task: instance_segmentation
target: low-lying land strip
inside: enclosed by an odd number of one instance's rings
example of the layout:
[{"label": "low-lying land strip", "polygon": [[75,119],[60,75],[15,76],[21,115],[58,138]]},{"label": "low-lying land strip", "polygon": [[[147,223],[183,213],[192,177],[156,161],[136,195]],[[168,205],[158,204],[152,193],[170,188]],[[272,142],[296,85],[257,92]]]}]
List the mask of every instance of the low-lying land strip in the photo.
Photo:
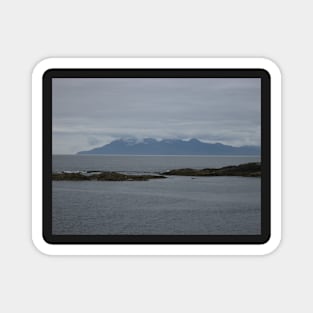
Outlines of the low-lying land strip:
[{"label": "low-lying land strip", "polygon": [[249,163],[243,164],[236,166],[228,166],[220,168],[216,168],[194,169],[188,168],[171,170],[160,174],[164,175],[168,175],[187,176],[234,176],[253,177],[257,177],[261,176],[261,165],[258,161],[254,163]]},{"label": "low-lying land strip", "polygon": [[52,179],[60,181],[64,180],[75,181],[146,181],[152,179],[160,179],[165,178],[168,176],[213,176],[231,176],[254,177],[261,177],[261,165],[258,161],[254,163],[249,163],[243,164],[236,166],[229,166],[218,168],[192,169],[190,168],[176,169],[153,175],[134,175],[124,174],[116,172],[95,172],[88,175],[80,172],[70,173],[66,172],[54,173],[52,175]]},{"label": "low-lying land strip", "polygon": [[131,175],[123,174],[115,172],[102,172],[90,175],[86,175],[82,173],[67,173],[64,172],[60,173],[53,173],[52,176],[52,180],[56,180],[61,181],[59,180],[81,181],[146,181],[150,179],[154,179],[165,178],[167,177],[160,175]]}]

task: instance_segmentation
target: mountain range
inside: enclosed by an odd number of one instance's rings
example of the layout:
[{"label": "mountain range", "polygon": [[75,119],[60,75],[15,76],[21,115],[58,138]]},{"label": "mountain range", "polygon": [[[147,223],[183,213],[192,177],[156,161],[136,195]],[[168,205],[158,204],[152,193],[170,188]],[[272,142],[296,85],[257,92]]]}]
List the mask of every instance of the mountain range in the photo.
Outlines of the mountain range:
[{"label": "mountain range", "polygon": [[246,146],[236,147],[219,143],[206,143],[194,138],[187,141],[178,139],[164,139],[159,141],[152,138],[145,138],[142,142],[132,138],[130,139],[121,139],[115,140],[108,144],[86,151],[81,151],[76,154],[103,154],[146,155],[260,155],[260,147],[256,146]]}]

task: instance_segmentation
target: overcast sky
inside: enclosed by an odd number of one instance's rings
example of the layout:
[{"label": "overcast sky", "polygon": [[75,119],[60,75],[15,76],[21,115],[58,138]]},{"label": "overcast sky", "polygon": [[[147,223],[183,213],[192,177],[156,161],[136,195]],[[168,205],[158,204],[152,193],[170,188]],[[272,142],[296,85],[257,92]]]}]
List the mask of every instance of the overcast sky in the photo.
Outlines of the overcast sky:
[{"label": "overcast sky", "polygon": [[169,138],[189,139],[194,138],[207,142],[219,142],[236,146],[247,145],[260,145],[260,134],[261,80],[256,78],[233,79],[193,78],[188,79],[140,78],[94,78],[54,78],[53,83],[53,154],[70,154],[100,146],[120,138],[136,137],[140,140],[149,137],[158,139]]}]

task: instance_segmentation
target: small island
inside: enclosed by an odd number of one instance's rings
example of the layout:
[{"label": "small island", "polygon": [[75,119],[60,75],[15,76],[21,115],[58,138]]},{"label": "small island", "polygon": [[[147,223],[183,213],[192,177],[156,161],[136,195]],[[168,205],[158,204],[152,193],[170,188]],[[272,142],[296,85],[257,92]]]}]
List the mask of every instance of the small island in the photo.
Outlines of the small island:
[{"label": "small island", "polygon": [[159,175],[133,175],[123,174],[115,172],[106,172],[84,173],[80,173],[82,172],[74,173],[62,172],[60,173],[53,173],[52,176],[52,180],[63,181],[61,180],[76,181],[146,181],[150,179],[155,179],[166,178],[165,176]]},{"label": "small island", "polygon": [[61,172],[52,174],[52,180],[59,181],[146,181],[152,179],[163,179],[169,176],[196,176],[200,177],[211,176],[230,176],[253,177],[261,177],[261,166],[260,162],[255,162],[253,163],[248,163],[235,166],[229,166],[218,168],[193,169],[189,168],[179,169],[170,170],[165,172],[152,175],[132,175],[115,172],[92,171],[83,173],[84,172]]},{"label": "small island", "polygon": [[255,162],[253,163],[249,163],[243,164],[236,166],[228,166],[220,168],[216,168],[194,169],[188,168],[171,170],[160,174],[165,175],[188,176],[230,176],[253,177],[261,177],[261,166],[260,162]]}]

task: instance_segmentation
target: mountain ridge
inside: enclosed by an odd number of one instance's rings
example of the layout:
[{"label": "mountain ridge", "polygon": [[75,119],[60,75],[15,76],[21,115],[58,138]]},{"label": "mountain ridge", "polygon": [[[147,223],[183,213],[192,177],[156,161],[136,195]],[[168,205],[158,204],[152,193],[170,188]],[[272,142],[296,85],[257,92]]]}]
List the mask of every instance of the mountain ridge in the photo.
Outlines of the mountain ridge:
[{"label": "mountain ridge", "polygon": [[86,154],[99,154],[110,155],[114,154],[131,155],[260,155],[260,147],[256,146],[246,146],[236,147],[219,143],[206,143],[194,138],[189,140],[173,139],[164,139],[159,141],[153,138],[146,138],[140,141],[134,138],[127,139],[117,139],[108,144],[90,150],[77,152],[77,154],[83,155]]}]

